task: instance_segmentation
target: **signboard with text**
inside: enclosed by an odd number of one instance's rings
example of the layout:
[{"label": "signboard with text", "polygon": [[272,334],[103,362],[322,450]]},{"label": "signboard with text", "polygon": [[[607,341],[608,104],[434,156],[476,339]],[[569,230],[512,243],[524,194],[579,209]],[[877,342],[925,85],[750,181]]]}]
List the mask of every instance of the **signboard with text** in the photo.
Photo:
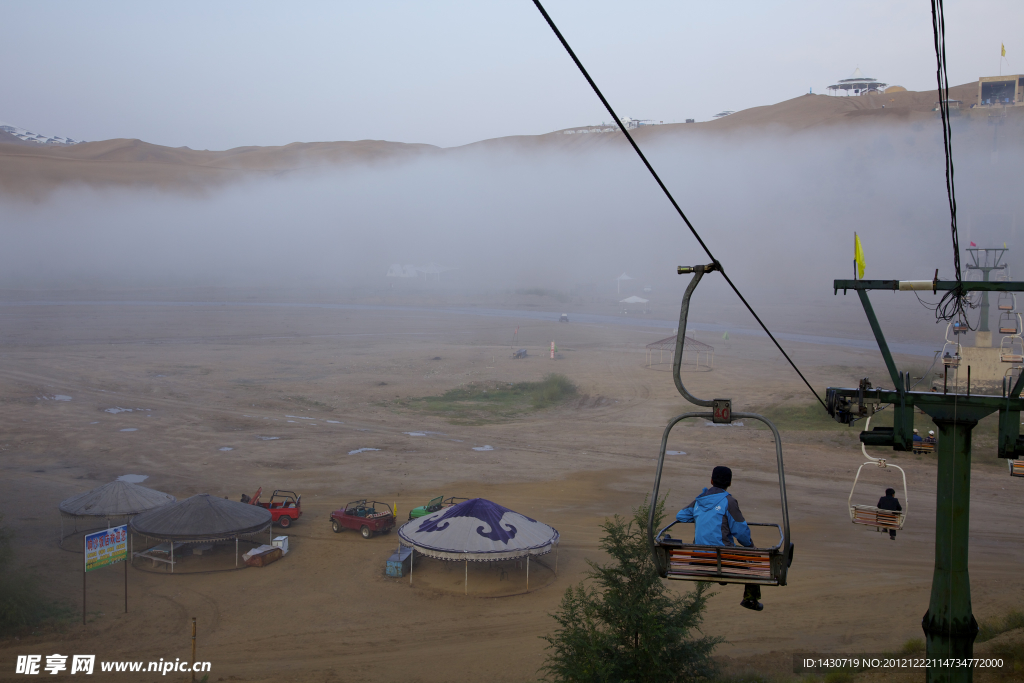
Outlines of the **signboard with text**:
[{"label": "signboard with text", "polygon": [[86,535],[84,539],[85,549],[85,572],[96,570],[118,562],[127,560],[128,552],[127,544],[128,534],[127,525],[123,525]]}]

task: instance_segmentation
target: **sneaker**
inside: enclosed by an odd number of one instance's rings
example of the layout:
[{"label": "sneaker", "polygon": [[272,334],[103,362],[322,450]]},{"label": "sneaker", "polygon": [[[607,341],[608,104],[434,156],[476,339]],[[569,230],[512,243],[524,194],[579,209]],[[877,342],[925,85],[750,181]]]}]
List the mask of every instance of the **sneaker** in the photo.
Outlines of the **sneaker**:
[{"label": "sneaker", "polygon": [[757,601],[750,599],[745,599],[741,601],[740,605],[745,608],[756,611],[763,611],[763,604]]}]

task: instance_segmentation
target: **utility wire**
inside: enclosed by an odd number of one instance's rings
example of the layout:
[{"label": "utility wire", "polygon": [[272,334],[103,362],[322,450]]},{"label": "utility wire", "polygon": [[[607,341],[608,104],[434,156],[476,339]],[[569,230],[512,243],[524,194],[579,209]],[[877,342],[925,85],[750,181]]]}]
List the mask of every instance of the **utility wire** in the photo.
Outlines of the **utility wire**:
[{"label": "utility wire", "polygon": [[965,293],[961,285],[961,268],[958,235],[953,165],[951,143],[951,130],[949,110],[949,87],[946,60],[943,0],[931,0],[934,45],[937,64],[937,88],[939,99],[939,106],[943,129],[946,186],[951,220],[951,230],[955,276],[958,286],[948,291],[942,298],[936,310],[936,319],[949,321],[957,316],[966,322],[966,312],[964,308]]},{"label": "utility wire", "polygon": [[637,144],[585,68],[544,8],[539,0],[533,0],[535,5],[609,113],[677,212],[708,256],[747,309],[766,333],[822,406],[827,410],[827,406],[777,340],[740,292],[705,243]]}]

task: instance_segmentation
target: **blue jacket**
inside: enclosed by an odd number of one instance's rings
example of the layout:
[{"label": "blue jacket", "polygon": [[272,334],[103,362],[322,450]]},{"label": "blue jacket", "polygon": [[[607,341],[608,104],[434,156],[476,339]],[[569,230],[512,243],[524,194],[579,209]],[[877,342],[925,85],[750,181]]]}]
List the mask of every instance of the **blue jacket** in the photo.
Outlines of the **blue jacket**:
[{"label": "blue jacket", "polygon": [[753,546],[749,527],[739,509],[738,502],[726,491],[717,487],[703,488],[701,494],[686,508],[680,510],[676,517],[677,521],[685,523],[695,522],[695,534],[694,543],[701,545],[726,546],[734,545],[734,538],[741,545],[749,547]]}]

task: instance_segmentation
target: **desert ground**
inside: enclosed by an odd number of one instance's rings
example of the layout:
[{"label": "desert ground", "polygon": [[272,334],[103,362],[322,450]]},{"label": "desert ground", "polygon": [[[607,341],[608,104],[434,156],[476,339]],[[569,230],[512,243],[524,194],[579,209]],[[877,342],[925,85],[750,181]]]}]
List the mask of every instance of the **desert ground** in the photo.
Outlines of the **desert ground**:
[{"label": "desert ground", "polygon": [[[201,492],[236,499],[255,490],[292,489],[302,494],[303,517],[288,530],[290,554],[270,566],[215,573],[162,574],[141,561],[128,573],[129,611],[123,614],[121,566],[89,574],[88,623],[0,642],[5,681],[18,653],[96,654],[99,660],[188,659],[191,617],[198,618],[198,659],[212,662],[211,681],[527,681],[536,680],[563,590],[584,578],[588,560],[600,561],[601,522],[640,503],[651,488],[660,435],[668,417],[687,410],[664,366],[645,367],[644,345],[666,336],[665,327],[542,320],[407,307],[237,303],[14,301],[0,303],[0,395],[4,522],[16,530],[18,560],[41,577],[47,594],[81,609],[81,554],[59,548],[59,501],[127,474],[146,475],[143,485],[184,498]],[[909,519],[896,540],[849,522],[846,499],[861,457],[854,428],[782,421],[789,512],[796,551],[787,586],[765,589],[761,614],[741,609],[738,586],[717,587],[706,616],[705,632],[727,639],[717,651],[729,665],[785,674],[793,652],[884,652],[918,637],[930,590],[934,528],[935,463],[931,457],[896,454],[909,484]],[[522,568],[471,565],[464,596],[464,568],[429,559],[416,564],[412,581],[385,577],[384,562],[397,545],[396,533],[365,540],[353,532],[332,534],[327,515],[348,501],[363,497],[396,504],[400,520],[413,508],[438,494],[490,499],[560,530],[557,571],[553,554],[532,563],[528,593]],[[684,506],[706,485],[712,466],[725,463],[734,469],[733,492],[749,521],[780,521],[779,488],[770,433],[748,427],[714,427],[700,422],[676,429],[664,478],[670,512]],[[1011,480],[987,436],[978,436],[972,477],[971,570],[974,611],[980,620],[1021,603],[1023,547],[1015,521],[1024,513],[1019,480]],[[715,346],[714,370],[688,368],[684,381],[698,397],[732,397],[735,410],[805,408],[814,399],[767,339],[734,333],[728,341],[700,335]],[[407,399],[437,395],[470,382],[516,382],[540,379],[550,372],[565,374],[581,393],[561,406],[492,422],[450,421],[416,409]],[[818,391],[881,375],[877,350],[789,341],[787,348]],[[869,470],[862,478],[861,502],[873,502],[895,477]],[[864,337],[859,309],[832,330],[835,336]],[[530,357],[513,361],[509,344],[515,327]],[[898,357],[899,362],[926,368],[931,357]],[[560,349],[556,360],[546,352],[553,339]]]}]

